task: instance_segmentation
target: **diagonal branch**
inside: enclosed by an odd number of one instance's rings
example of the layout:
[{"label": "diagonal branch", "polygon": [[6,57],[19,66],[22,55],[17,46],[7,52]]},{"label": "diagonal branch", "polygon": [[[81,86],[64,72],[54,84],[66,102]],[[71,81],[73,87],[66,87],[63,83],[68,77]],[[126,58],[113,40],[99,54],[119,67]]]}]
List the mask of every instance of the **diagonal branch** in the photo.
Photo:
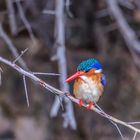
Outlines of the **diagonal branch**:
[{"label": "diagonal branch", "polygon": [[116,123],[109,119],[109,115],[107,114],[95,103],[95,105],[104,115],[115,127],[123,140],[124,138],[124,137],[120,129],[117,124],[118,123]]},{"label": "diagonal branch", "polygon": [[26,49],[20,52],[22,53],[18,56],[17,57],[13,62],[14,63],[16,63],[23,55],[28,49],[27,47]]},{"label": "diagonal branch", "polygon": [[23,75],[23,79],[25,92],[27,105],[29,108],[29,99],[27,90],[27,86],[26,82],[25,75]]},{"label": "diagonal branch", "polygon": [[[6,43],[8,47],[12,53],[15,58],[17,58],[19,56],[18,52],[16,48],[8,36],[4,30],[2,26],[2,23],[0,23],[0,36]],[[26,64],[22,58],[19,58],[18,61],[21,66],[25,69],[28,70],[28,68]]]},{"label": "diagonal branch", "polygon": [[17,7],[19,12],[20,17],[22,20],[28,32],[30,37],[34,44],[35,43],[36,43],[35,37],[32,30],[31,26],[26,17],[24,13],[23,8],[19,0],[16,0]]},{"label": "diagonal branch", "polygon": [[126,20],[120,8],[119,7],[117,0],[107,0],[106,3],[107,1],[108,10],[109,10],[111,15],[116,21],[118,28],[124,39],[131,54],[135,62],[139,67],[140,65],[139,59],[137,53],[140,54],[140,42],[137,36],[133,30],[129,25]]},{"label": "diagonal branch", "polygon": [[108,10],[109,8],[110,13],[115,19],[118,26],[119,30],[124,38],[126,43],[128,46],[129,47],[133,48],[134,50],[140,53],[140,42],[137,37],[135,33],[130,27],[128,23],[126,22],[125,18],[122,13],[118,5],[117,0],[107,0]]},{"label": "diagonal branch", "polygon": [[63,96],[64,92],[61,91],[53,87],[46,83],[42,80],[36,76],[31,72],[29,72],[23,69],[19,66],[14,63],[12,63],[12,62],[7,60],[2,57],[0,57],[0,62],[4,63],[8,65],[17,71],[21,74],[24,75],[32,80],[45,88],[50,91],[58,95]]},{"label": "diagonal branch", "polygon": [[137,132],[135,132],[133,138],[133,140],[135,140],[137,135]]},{"label": "diagonal branch", "polygon": [[65,2],[66,7],[66,11],[69,17],[73,18],[74,17],[71,11],[70,10],[71,1],[70,0],[66,0],[66,4]]},{"label": "diagonal branch", "polygon": [[111,121],[111,122],[116,128],[120,135],[122,139],[123,140],[124,138],[124,137],[120,129],[116,123]]},{"label": "diagonal branch", "polygon": [[[1,62],[11,67],[21,74],[22,75],[23,75],[29,78],[37,83],[42,87],[43,87],[47,90],[48,90],[57,95],[71,100],[73,102],[77,104],[79,104],[79,100],[75,98],[69,94],[62,91],[50,85],[39,78],[37,77],[33,74],[23,69],[17,65],[12,63],[13,62],[9,61],[2,57],[0,57],[0,62]],[[91,110],[97,113],[103,117],[110,120],[111,121],[117,124],[119,124],[134,131],[135,132],[135,136],[138,133],[140,133],[140,129],[139,129],[132,125],[127,123],[127,122],[122,121],[114,117],[107,114],[103,111],[95,106],[93,106],[92,105]],[[84,104],[82,106],[87,108],[88,105]],[[132,139],[136,140],[135,139],[136,136]]]}]

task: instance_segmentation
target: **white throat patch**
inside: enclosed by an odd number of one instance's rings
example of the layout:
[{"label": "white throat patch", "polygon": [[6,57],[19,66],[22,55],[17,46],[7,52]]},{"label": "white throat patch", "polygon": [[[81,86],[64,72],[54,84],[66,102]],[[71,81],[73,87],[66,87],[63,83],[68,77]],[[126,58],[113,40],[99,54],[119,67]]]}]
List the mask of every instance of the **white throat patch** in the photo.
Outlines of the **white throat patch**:
[{"label": "white throat patch", "polygon": [[101,73],[102,71],[102,69],[97,69],[99,70],[95,70],[95,73]]}]

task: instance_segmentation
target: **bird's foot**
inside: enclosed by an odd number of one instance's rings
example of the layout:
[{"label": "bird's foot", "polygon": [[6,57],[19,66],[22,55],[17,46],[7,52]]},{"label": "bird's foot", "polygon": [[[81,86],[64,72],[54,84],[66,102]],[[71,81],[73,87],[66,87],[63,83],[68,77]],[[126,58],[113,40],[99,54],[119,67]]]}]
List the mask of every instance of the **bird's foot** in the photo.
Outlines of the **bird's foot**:
[{"label": "bird's foot", "polygon": [[[93,102],[91,102],[87,105],[87,109],[90,110],[93,104]],[[83,105],[83,100],[81,98],[79,101],[79,106],[82,107]]]},{"label": "bird's foot", "polygon": [[80,107],[83,106],[83,102],[81,98],[79,101],[79,105]]},{"label": "bird's foot", "polygon": [[93,104],[93,102],[90,102],[87,107],[88,110],[90,110]]}]

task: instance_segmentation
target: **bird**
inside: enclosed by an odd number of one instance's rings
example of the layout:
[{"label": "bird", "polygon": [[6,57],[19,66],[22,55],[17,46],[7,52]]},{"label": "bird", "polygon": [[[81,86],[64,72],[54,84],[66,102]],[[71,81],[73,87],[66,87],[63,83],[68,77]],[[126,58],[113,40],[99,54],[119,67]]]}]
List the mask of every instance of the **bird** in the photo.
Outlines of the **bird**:
[{"label": "bird", "polygon": [[71,80],[75,80],[74,82],[73,89],[73,93],[76,98],[79,99],[79,105],[82,106],[84,101],[85,104],[87,104],[87,109],[89,109],[90,110],[92,106],[93,105],[97,103],[102,95],[103,95],[104,88],[107,82],[105,75],[103,73],[102,65],[100,63],[97,59],[93,58],[89,58],[89,59],[83,61],[79,64],[77,68],[77,72],[65,80],[66,83],[73,81]]}]

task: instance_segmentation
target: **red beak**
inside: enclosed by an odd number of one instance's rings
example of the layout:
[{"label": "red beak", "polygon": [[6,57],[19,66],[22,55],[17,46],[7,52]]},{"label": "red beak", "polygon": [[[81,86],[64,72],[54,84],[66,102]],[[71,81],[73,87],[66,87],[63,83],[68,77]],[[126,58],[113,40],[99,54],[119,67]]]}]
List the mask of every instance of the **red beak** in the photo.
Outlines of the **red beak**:
[{"label": "red beak", "polygon": [[65,80],[65,82],[69,82],[79,77],[80,76],[84,75],[84,72],[83,71],[79,71],[77,72]]}]

